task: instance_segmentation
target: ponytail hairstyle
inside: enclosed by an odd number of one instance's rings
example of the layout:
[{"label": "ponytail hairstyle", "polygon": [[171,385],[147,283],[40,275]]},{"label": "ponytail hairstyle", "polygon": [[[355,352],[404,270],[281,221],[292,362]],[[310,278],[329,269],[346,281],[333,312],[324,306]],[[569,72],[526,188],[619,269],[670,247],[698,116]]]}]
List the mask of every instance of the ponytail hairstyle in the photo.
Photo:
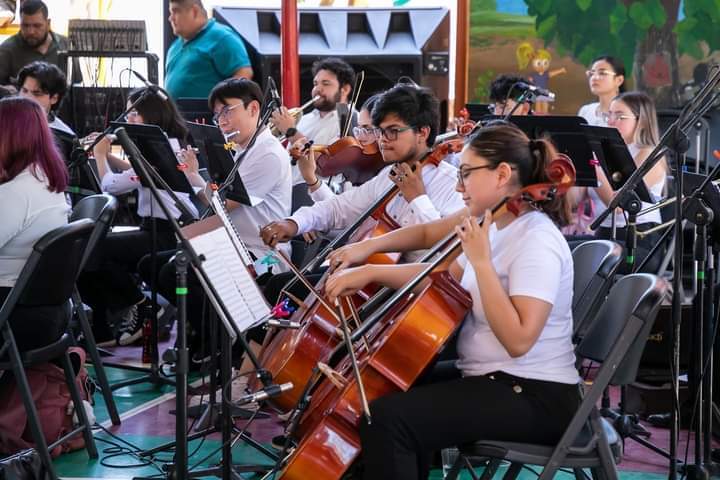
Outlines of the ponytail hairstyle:
[{"label": "ponytail hairstyle", "polygon": [[[503,123],[485,126],[477,131],[470,139],[467,146],[474,154],[483,157],[494,169],[504,162],[509,164],[517,173],[517,182],[521,188],[533,184],[550,182],[546,170],[552,160],[557,156],[557,152],[551,142],[545,139],[529,139],[525,133],[514,125]],[[538,206],[559,226],[567,225],[570,221],[570,206],[565,196],[558,196],[552,200],[542,203]]]}]

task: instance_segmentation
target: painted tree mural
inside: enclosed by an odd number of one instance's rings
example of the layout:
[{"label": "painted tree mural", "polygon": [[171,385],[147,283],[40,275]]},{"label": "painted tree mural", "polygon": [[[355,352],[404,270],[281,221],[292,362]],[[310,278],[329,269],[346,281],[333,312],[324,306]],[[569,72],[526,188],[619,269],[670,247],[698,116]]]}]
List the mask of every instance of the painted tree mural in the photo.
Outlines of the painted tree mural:
[{"label": "painted tree mural", "polygon": [[720,49],[720,0],[597,0],[524,0],[528,7],[528,14],[535,17],[537,35],[548,45],[552,44],[559,52],[567,52],[586,66],[597,55],[608,54],[622,58],[628,71],[632,65],[635,88],[649,92],[660,107],[670,107],[679,105],[680,82],[678,68],[678,55],[688,54],[699,60]]}]

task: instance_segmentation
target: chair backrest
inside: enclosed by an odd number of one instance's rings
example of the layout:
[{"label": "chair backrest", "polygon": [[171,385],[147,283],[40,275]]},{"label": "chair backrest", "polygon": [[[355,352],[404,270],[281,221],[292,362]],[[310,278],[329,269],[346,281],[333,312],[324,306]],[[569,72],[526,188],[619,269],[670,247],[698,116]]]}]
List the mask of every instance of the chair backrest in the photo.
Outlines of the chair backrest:
[{"label": "chair backrest", "polygon": [[84,269],[88,260],[94,251],[99,242],[103,240],[107,234],[112,223],[117,209],[117,201],[114,196],[107,194],[98,194],[83,198],[73,207],[69,221],[71,222],[82,219],[89,219],[95,222],[94,228],[87,245],[85,255],[81,262],[80,271]]},{"label": "chair backrest", "polygon": [[604,300],[611,285],[622,258],[622,247],[616,243],[608,240],[593,240],[582,243],[572,251],[574,267],[573,304],[573,335],[575,340],[580,340],[589,326],[589,322],[593,317],[599,306]]},{"label": "chair backrest", "polygon": [[81,262],[94,227],[94,222],[89,219],[82,219],[57,228],[47,233],[36,242],[30,255],[7,301],[17,297],[17,304],[28,307],[43,306],[63,306],[70,299],[75,283],[80,271]]},{"label": "chair backrest", "polygon": [[[614,285],[606,299],[576,350],[578,356],[598,362],[616,364],[620,363],[610,383],[614,385],[625,385],[635,380],[641,357],[650,332],[668,287],[664,280],[652,274],[637,273],[625,276]],[[610,358],[611,352],[616,343],[632,323],[642,322],[627,350],[617,354],[618,358]]]}]

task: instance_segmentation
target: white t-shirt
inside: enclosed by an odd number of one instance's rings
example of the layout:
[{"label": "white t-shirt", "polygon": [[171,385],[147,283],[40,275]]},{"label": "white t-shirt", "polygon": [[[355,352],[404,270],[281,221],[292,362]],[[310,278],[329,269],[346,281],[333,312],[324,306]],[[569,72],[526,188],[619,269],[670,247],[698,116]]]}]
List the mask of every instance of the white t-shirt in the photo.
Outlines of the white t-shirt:
[{"label": "white t-shirt", "polygon": [[37,174],[42,180],[31,173],[30,168],[26,168],[13,179],[0,185],[0,204],[4,205],[0,227],[0,287],[13,287],[20,273],[31,253],[34,245],[45,233],[68,223],[69,206],[63,193],[49,192],[47,182],[41,174]]},{"label": "white t-shirt", "polygon": [[[254,145],[249,151],[238,168],[238,173],[249,195],[262,199],[261,203],[254,206],[240,205],[230,211],[230,217],[241,238],[251,252],[258,258],[263,258],[269,251],[260,238],[259,228],[272,222],[284,219],[290,215],[292,198],[291,167],[288,154],[277,139],[270,133],[269,129],[264,129],[258,136]],[[290,249],[289,243],[278,245],[289,256]]]},{"label": "white t-shirt", "polygon": [[497,371],[502,371],[519,377],[570,384],[576,384],[579,380],[571,337],[573,325],[572,315],[573,261],[567,242],[548,216],[539,211],[531,211],[517,218],[502,230],[498,230],[494,224],[490,229],[490,238],[493,265],[506,292],[511,296],[529,296],[552,304],[551,312],[537,341],[525,355],[517,358],[511,357],[492,331],[486,319],[482,301],[479,293],[475,271],[463,253],[457,260],[464,268],[461,284],[472,295],[473,305],[465,320],[459,335],[457,346],[459,357],[457,365],[465,376],[475,376]]},{"label": "white t-shirt", "polygon": [[596,126],[600,126],[607,127],[608,125],[604,117],[600,113],[600,102],[595,102],[589,104],[583,105],[578,112],[577,116],[581,117],[585,119],[589,125]]}]

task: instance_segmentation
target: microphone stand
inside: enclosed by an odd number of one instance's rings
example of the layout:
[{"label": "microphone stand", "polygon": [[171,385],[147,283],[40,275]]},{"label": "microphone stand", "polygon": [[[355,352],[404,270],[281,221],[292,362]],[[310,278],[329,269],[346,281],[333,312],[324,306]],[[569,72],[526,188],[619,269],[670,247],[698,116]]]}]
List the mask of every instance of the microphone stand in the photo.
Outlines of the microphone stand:
[{"label": "microphone stand", "polygon": [[[712,107],[713,101],[719,94],[712,93],[720,83],[720,67],[715,66],[708,75],[708,79],[704,85],[684,108],[677,120],[668,128],[651,154],[635,171],[618,191],[607,207],[589,227],[594,230],[598,228],[604,219],[625,202],[629,192],[633,191],[643,178],[662,157],[666,149],[673,151],[676,159],[676,170],[675,174],[677,205],[682,205],[683,184],[681,159],[689,147],[687,133],[694,123]],[[671,342],[673,346],[672,365],[674,404],[671,416],[669,480],[676,480],[678,471],[677,449],[679,426],[679,403],[680,334],[682,299],[683,301],[682,282],[683,258],[682,209],[678,207],[675,212],[675,246],[673,272],[673,288],[672,309],[673,327],[671,335]],[[709,176],[706,182],[711,181]]]}]

